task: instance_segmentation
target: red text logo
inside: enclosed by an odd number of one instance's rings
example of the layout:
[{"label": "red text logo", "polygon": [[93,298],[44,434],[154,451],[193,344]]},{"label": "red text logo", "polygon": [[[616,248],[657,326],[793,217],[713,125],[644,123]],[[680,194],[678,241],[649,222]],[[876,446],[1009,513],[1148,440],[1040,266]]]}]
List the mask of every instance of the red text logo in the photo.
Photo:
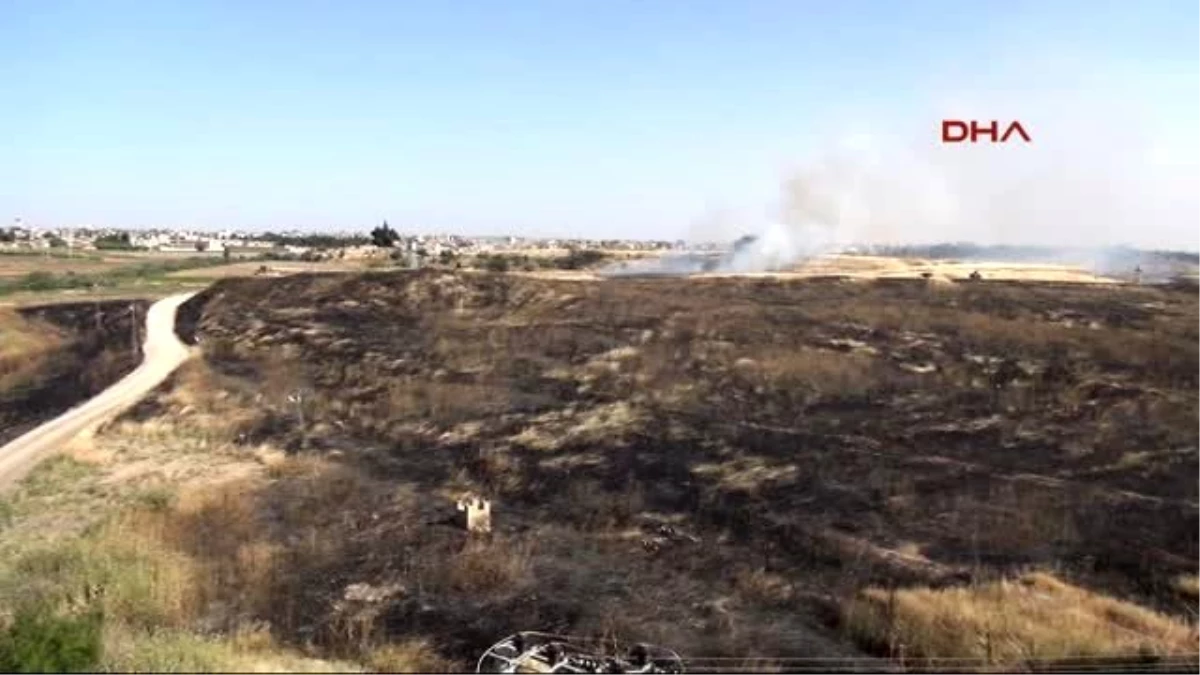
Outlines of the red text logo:
[{"label": "red text logo", "polygon": [[1027,143],[1031,142],[1031,138],[1018,120],[1008,123],[1001,133],[1001,123],[995,120],[984,122],[977,120],[942,120],[942,143],[958,143],[966,141],[973,143],[979,142],[979,137],[985,137],[990,143],[1007,143],[1012,137],[1017,137]]}]

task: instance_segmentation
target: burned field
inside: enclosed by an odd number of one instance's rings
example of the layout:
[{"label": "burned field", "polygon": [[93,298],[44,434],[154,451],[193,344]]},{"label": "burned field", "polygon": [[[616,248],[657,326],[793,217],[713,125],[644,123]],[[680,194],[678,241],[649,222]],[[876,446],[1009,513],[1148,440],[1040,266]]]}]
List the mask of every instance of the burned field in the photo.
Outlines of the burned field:
[{"label": "burned field", "polygon": [[[1197,573],[1197,295],[1195,289],[1074,285],[745,279],[612,279],[599,282],[427,271],[220,281],[184,307],[180,331],[201,345],[204,359],[181,372],[172,386],[188,390],[188,405],[173,409],[166,393],[135,416],[176,415],[201,420],[212,437],[249,451],[267,444],[293,454],[295,466],[239,494],[241,527],[219,524],[229,496],[182,529],[205,532],[190,554],[226,559],[255,537],[283,551],[260,592],[226,597],[288,639],[342,650],[353,640],[425,638],[444,656],[464,664],[494,641],[520,629],[609,636],[667,644],[687,657],[862,656],[885,648],[848,633],[843,609],[866,588],[961,587],[1037,570],[1049,571],[1089,592],[1122,598],[1180,617],[1195,609],[1195,598],[1180,594],[1177,580]],[[454,499],[468,490],[492,499],[496,531],[476,542],[451,524]]]},{"label": "burned field", "polygon": [[148,302],[123,300],[50,304],[0,312],[0,335],[7,343],[0,346],[0,445],[98,393],[134,369],[141,357],[141,330]]}]

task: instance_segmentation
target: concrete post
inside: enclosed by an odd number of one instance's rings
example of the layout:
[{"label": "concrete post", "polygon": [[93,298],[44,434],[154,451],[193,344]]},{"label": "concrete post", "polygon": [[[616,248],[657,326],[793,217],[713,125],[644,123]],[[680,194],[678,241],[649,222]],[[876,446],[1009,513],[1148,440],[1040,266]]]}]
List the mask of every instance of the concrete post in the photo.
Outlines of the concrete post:
[{"label": "concrete post", "polygon": [[465,513],[465,526],[469,533],[487,533],[491,531],[491,505],[489,501],[476,495],[467,495],[457,501],[457,510]]}]

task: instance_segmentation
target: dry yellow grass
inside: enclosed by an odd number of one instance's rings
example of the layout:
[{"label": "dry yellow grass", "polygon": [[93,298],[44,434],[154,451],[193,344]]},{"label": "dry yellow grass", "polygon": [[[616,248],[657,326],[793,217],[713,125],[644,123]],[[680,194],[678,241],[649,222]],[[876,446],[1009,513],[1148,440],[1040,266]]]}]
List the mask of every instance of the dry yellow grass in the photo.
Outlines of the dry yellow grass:
[{"label": "dry yellow grass", "polygon": [[816,276],[837,275],[860,279],[891,278],[918,279],[923,274],[931,274],[933,280],[966,280],[973,271],[979,271],[986,280],[1012,280],[1110,284],[1116,281],[1078,266],[1050,264],[987,262],[961,262],[861,255],[848,255],[830,254],[806,260],[785,271],[742,274],[724,273],[712,273],[701,275],[708,277],[735,276],[748,276],[764,278],[799,278]]},{"label": "dry yellow grass", "polygon": [[114,623],[104,630],[104,654],[101,665],[105,672],[160,672],[164,673],[215,672],[269,673],[276,672],[306,673],[361,672],[361,668],[351,663],[313,659],[281,647],[264,630],[245,631],[225,639],[201,636],[182,631],[164,630],[142,630]]},{"label": "dry yellow grass", "polygon": [[365,267],[361,261],[347,262],[342,261],[312,262],[293,261],[281,262],[268,261],[264,262],[253,261],[249,262],[237,262],[219,266],[172,272],[166,275],[171,278],[206,279],[217,279],[233,277],[257,277],[263,267],[267,268],[267,275],[277,276],[315,272],[343,272],[362,271]]},{"label": "dry yellow grass", "polygon": [[85,274],[109,271],[123,265],[138,261],[121,258],[100,258],[92,256],[79,256],[75,257],[36,255],[0,255],[0,279],[19,277],[34,272],[51,272],[55,273],[72,272],[78,274]]},{"label": "dry yellow grass", "polygon": [[795,595],[793,583],[787,577],[767,571],[761,568],[747,569],[740,569],[735,573],[734,580],[735,587],[743,596],[764,606],[783,606],[790,602]]},{"label": "dry yellow grass", "polygon": [[1175,587],[1181,594],[1193,601],[1200,599],[1200,578],[1196,575],[1182,575],[1175,580]]},{"label": "dry yellow grass", "polygon": [[0,309],[0,391],[22,384],[26,379],[39,371],[43,361],[62,341],[62,334],[49,325],[26,319],[13,310]]},{"label": "dry yellow grass", "polygon": [[415,639],[397,643],[386,644],[371,651],[367,658],[367,665],[371,671],[383,673],[434,673],[463,671],[462,667],[439,656],[435,650],[424,640]]},{"label": "dry yellow grass", "polygon": [[1196,627],[1145,608],[1070,585],[1042,572],[976,586],[938,589],[918,588],[890,592],[875,588],[865,590],[845,608],[846,627],[861,642],[915,659],[970,659],[981,668],[1007,668],[1033,661],[1077,658],[1196,655],[1198,638]]}]

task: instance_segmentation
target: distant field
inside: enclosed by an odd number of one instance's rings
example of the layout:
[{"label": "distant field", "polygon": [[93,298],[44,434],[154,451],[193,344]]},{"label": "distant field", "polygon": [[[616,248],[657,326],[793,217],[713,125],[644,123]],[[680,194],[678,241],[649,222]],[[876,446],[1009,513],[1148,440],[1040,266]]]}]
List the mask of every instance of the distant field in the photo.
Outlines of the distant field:
[{"label": "distant field", "polygon": [[256,276],[264,266],[268,275],[277,276],[310,272],[338,272],[361,271],[366,268],[365,261],[335,262],[262,262],[256,261],[234,263],[219,266],[173,272],[168,274],[168,278],[209,279]]},{"label": "distant field", "polygon": [[88,273],[105,272],[123,264],[129,264],[130,261],[113,258],[106,258],[99,256],[77,257],[71,258],[52,256],[22,255],[2,254],[0,258],[0,278],[23,276],[35,271]]},{"label": "distant field", "polygon": [[[1063,282],[1112,284],[1122,280],[1099,275],[1083,267],[1066,265],[977,261],[967,262],[877,256],[832,254],[812,258],[783,271],[739,273],[710,272],[693,275],[699,277],[764,277],[780,279],[797,279],[830,276],[864,279],[916,279],[924,277],[937,281],[953,281],[967,279],[974,272],[978,272],[984,280],[998,281]],[[572,272],[569,277],[550,271],[546,272],[538,271],[534,275],[555,278],[585,278],[596,276],[588,272]]]},{"label": "distant field", "polygon": [[125,266],[200,258],[221,258],[221,252],[195,252],[169,253],[149,251],[90,251],[71,254],[58,250],[45,253],[22,251],[0,250],[0,278],[20,276],[37,271],[56,273],[72,272],[78,274],[101,273]]},{"label": "distant field", "polygon": [[171,272],[191,270],[223,264],[221,257],[204,255],[132,255],[124,254],[71,257],[55,254],[43,255],[0,252],[0,307],[78,300],[90,300],[129,297],[151,298],[206,285],[206,280],[169,279],[165,276]]},{"label": "distant field", "polygon": [[177,293],[202,289],[208,284],[202,281],[169,279],[135,281],[110,287],[90,289],[66,289],[39,291],[21,291],[8,294],[0,297],[0,308],[55,304],[88,301],[131,299],[155,300]]}]

